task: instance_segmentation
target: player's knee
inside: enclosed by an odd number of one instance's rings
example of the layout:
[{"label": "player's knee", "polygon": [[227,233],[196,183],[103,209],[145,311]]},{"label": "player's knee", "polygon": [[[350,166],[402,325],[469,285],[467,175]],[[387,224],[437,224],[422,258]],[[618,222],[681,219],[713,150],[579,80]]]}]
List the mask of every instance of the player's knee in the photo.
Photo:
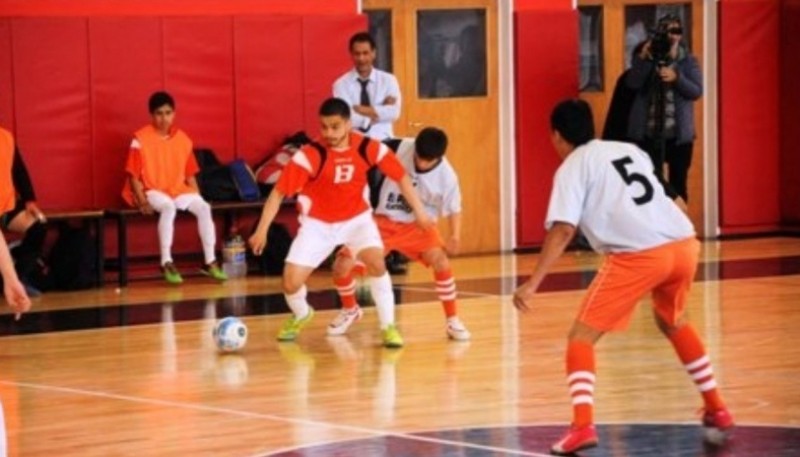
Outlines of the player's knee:
[{"label": "player's knee", "polygon": [[296,293],[300,290],[303,285],[303,283],[296,278],[289,275],[284,275],[282,280],[282,284],[283,292],[288,295],[292,295]]},{"label": "player's knee", "polygon": [[347,259],[337,256],[332,267],[332,273],[334,278],[341,278],[345,277],[349,274],[353,267],[353,263],[351,260]]},{"label": "player's knee", "polygon": [[433,258],[431,262],[430,262],[435,272],[439,272],[446,271],[450,269],[450,265],[448,255],[443,251],[439,251]]},{"label": "player's knee", "polygon": [[385,274],[387,270],[386,269],[385,263],[382,258],[378,259],[371,259],[367,262],[365,262],[366,272],[368,276],[376,277],[381,276]]},{"label": "player's knee", "polygon": [[656,312],[654,312],[654,318],[657,326],[662,333],[663,334],[668,337],[681,328],[686,325],[688,321],[686,319],[683,315],[677,318],[674,322],[670,323],[665,320]]},{"label": "player's knee", "polygon": [[189,211],[199,218],[204,217],[211,218],[211,208],[209,203],[203,200],[198,200],[193,202],[189,207]]}]

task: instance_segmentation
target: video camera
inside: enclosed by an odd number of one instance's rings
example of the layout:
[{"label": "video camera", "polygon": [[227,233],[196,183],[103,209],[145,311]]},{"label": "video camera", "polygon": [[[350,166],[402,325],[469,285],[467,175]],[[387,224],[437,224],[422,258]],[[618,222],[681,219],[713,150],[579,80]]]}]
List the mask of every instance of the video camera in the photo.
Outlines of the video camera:
[{"label": "video camera", "polygon": [[661,67],[670,64],[670,53],[672,45],[667,29],[659,28],[652,35],[650,39],[650,53],[657,66]]}]

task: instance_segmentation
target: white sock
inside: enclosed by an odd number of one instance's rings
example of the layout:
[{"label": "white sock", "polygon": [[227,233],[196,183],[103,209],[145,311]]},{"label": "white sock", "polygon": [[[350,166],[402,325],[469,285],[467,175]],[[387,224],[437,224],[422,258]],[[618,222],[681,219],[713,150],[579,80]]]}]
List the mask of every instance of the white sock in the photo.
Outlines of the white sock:
[{"label": "white sock", "polygon": [[301,319],[307,316],[310,311],[309,305],[306,299],[307,293],[307,289],[304,284],[298,291],[291,295],[284,293],[285,300],[296,318]]},{"label": "white sock", "polygon": [[394,314],[395,302],[391,280],[387,271],[382,276],[376,277],[369,277],[369,283],[371,292],[380,323],[381,329],[384,329],[390,325],[394,324],[395,318]]}]

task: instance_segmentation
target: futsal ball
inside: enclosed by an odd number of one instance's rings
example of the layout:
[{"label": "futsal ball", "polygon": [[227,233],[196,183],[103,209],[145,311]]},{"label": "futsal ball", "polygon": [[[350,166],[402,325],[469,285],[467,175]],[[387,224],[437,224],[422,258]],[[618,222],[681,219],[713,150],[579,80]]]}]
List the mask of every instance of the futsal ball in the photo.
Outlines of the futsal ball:
[{"label": "futsal ball", "polygon": [[222,319],[218,321],[213,330],[213,338],[218,349],[223,352],[233,352],[241,349],[245,346],[248,334],[247,327],[241,319],[231,316]]}]

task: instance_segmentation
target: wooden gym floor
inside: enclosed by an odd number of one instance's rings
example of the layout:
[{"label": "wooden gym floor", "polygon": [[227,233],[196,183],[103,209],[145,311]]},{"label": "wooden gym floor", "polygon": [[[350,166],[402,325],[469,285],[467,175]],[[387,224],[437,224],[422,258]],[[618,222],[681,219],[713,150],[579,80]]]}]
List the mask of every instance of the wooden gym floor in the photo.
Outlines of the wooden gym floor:
[{"label": "wooden gym floor", "polygon": [[[562,258],[530,315],[518,315],[508,300],[520,275],[527,276],[536,255],[481,256],[453,260],[460,293],[460,315],[473,333],[472,342],[449,342],[429,272],[415,265],[407,275],[394,277],[398,299],[397,317],[407,344],[402,350],[382,349],[373,308],[345,337],[325,337],[325,327],[335,313],[336,301],[327,271],[317,272],[309,284],[311,304],[320,312],[295,344],[279,344],[273,339],[287,312],[278,288],[279,279],[251,277],[218,285],[195,276],[179,288],[156,282],[136,282],[119,293],[113,285],[101,290],[47,294],[35,301],[35,311],[15,323],[4,306],[0,322],[0,394],[5,412],[10,456],[481,456],[544,455],[571,418],[564,373],[565,337],[582,294],[598,265],[597,255],[573,251]],[[723,447],[704,446],[698,421],[700,398],[669,346],[655,328],[645,299],[627,332],[607,336],[598,344],[596,406],[601,444],[582,456],[800,456],[800,345],[794,337],[800,327],[800,238],[764,238],[704,243],[703,261],[690,299],[690,316],[707,344],[722,391],[739,425],[732,439]],[[217,355],[210,335],[215,319],[229,315],[242,315],[250,331],[247,348],[239,355]]]}]

